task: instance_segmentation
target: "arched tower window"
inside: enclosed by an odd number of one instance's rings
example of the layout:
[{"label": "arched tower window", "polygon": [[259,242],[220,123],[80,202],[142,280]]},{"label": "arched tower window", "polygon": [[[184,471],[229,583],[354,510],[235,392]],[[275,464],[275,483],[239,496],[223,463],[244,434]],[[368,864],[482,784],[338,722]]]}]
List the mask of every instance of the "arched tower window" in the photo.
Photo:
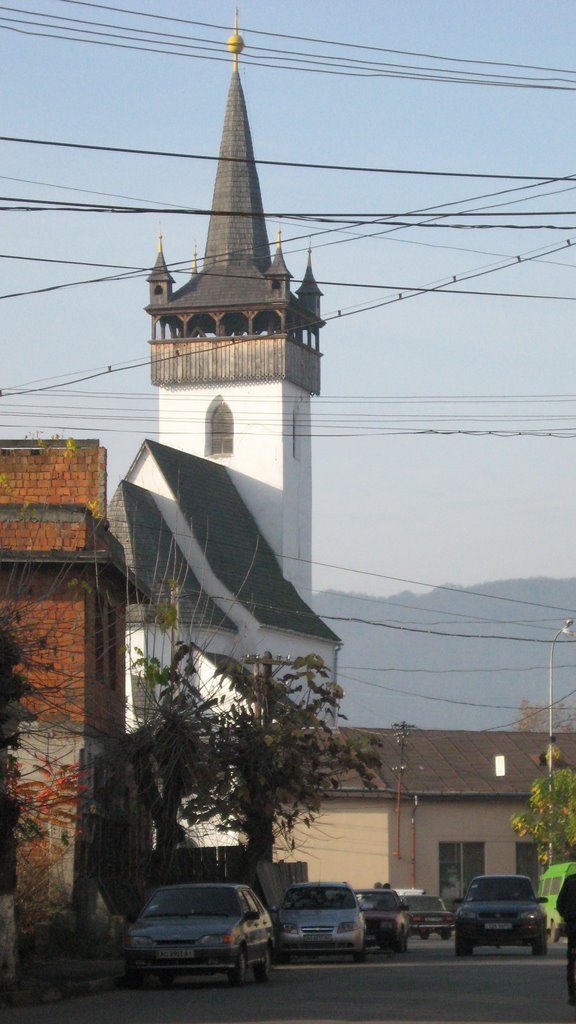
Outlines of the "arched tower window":
[{"label": "arched tower window", "polygon": [[212,407],[209,413],[207,436],[207,455],[233,455],[234,427],[233,415],[228,405],[222,400],[218,400]]}]

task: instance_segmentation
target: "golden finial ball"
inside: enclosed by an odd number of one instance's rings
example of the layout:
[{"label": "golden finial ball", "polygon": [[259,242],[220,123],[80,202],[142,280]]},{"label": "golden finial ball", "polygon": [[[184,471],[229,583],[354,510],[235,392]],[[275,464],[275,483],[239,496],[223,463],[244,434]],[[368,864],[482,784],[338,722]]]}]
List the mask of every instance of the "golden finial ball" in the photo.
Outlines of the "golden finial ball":
[{"label": "golden finial ball", "polygon": [[230,37],[227,44],[228,50],[236,55],[242,52],[244,48],[244,41],[241,35],[236,31]]}]

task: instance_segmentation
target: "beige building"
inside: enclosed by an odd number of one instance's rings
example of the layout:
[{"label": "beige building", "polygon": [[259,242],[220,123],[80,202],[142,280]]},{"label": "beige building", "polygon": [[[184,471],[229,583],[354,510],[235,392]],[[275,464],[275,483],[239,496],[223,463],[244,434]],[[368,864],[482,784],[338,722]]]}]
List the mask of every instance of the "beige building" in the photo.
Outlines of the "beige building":
[{"label": "beige building", "polygon": [[[419,730],[365,730],[346,728],[343,733],[376,735],[381,743],[381,768],[375,789],[367,791],[347,782],[329,799],[311,828],[299,831],[294,852],[284,858],[279,850],[278,859],[306,861],[310,880],[346,880],[357,888],[388,882],[395,888],[420,888],[450,900],[461,894],[470,878],[479,873],[526,873],[536,881],[539,871],[535,847],[529,840],[520,839],[511,829],[511,816],[526,809],[532,783],[545,772],[548,738],[544,733]],[[576,765],[576,734],[567,733],[557,737],[561,767]]]}]

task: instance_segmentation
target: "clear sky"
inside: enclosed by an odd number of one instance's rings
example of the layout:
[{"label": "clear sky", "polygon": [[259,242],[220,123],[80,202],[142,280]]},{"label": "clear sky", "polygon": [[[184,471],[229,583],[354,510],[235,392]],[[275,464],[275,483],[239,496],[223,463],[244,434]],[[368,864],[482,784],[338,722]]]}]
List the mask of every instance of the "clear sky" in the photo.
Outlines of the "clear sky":
[{"label": "clear sky", "polygon": [[[401,0],[294,0],[290,4],[245,0],[238,15],[246,46],[241,71],[257,159],[298,164],[258,168],[271,240],[281,222],[285,258],[297,284],[304,271],[309,237],[327,325],[322,333],[323,383],[314,418],[314,586],[387,595],[419,584],[468,586],[509,577],[574,577],[575,437],[576,181],[557,181],[575,175],[576,5],[570,0]],[[155,406],[148,368],[147,268],[154,262],[159,222],[167,261],[187,276],[195,244],[203,255],[208,217],[180,211],[210,208],[215,162],[0,141],[2,281],[0,291],[2,352],[0,428],[3,437],[69,435],[100,438],[109,451],[109,490],[112,494],[145,436],[155,437]],[[1,136],[214,157],[218,151],[231,67],[225,46],[235,7],[218,0],[127,0],[122,13],[111,4],[18,0],[0,10]],[[33,201],[124,205],[153,212],[30,210]],[[133,278],[44,289],[122,274],[137,271]],[[337,165],[368,170],[336,170],[309,165]]]}]

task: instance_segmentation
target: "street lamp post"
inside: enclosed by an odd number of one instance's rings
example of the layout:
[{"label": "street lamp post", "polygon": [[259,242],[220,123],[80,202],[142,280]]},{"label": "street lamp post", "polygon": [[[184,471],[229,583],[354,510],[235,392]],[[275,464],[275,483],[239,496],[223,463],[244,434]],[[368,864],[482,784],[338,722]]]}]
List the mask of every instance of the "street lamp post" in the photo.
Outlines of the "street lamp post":
[{"label": "street lamp post", "polygon": [[[553,676],[553,667],[554,651],[557,640],[561,635],[576,636],[576,633],[569,629],[573,625],[574,619],[567,619],[564,624],[557,632],[552,641],[550,651],[548,689],[548,754],[547,758],[550,812],[552,812],[553,802],[552,792],[553,788],[554,760],[554,752],[555,736],[553,730],[553,711],[554,699]],[[552,843],[550,839],[548,853],[548,861],[549,867],[552,863],[553,856]]]}]

